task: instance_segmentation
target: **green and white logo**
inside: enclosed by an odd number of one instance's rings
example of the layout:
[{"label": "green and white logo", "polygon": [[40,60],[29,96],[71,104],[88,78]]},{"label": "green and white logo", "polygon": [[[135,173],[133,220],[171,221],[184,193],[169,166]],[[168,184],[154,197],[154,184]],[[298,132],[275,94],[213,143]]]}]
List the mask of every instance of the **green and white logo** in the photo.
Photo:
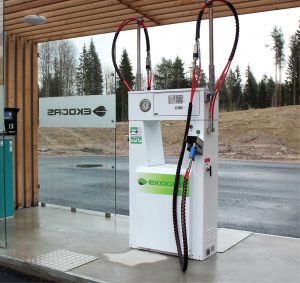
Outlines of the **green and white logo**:
[{"label": "green and white logo", "polygon": [[[138,191],[140,192],[152,194],[167,195],[173,195],[174,186],[175,180],[175,176],[170,174],[166,174],[146,173],[139,173],[138,176],[137,180],[138,186]],[[182,194],[183,184],[184,180],[183,176],[180,176],[179,182],[178,195],[179,196],[183,195]],[[189,195],[189,190],[190,192],[189,184],[188,182],[187,193],[187,198]]]},{"label": "green and white logo", "polygon": [[144,178],[140,178],[139,177],[138,182],[140,185],[144,185],[147,184],[147,180],[143,179]]},{"label": "green and white logo", "polygon": [[133,144],[142,144],[142,131],[140,127],[131,127],[130,130],[130,143]]}]

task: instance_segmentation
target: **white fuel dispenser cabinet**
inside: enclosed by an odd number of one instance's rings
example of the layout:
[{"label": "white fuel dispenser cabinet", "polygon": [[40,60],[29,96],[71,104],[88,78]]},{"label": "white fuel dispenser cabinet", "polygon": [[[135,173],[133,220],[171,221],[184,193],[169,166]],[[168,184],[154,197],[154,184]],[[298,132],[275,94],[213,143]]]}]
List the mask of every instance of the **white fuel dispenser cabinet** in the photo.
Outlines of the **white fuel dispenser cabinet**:
[{"label": "white fuel dispenser cabinet", "polygon": [[[175,121],[186,120],[190,95],[190,89],[178,89],[176,90],[136,91],[128,93],[129,105],[129,153],[130,229],[130,247],[138,249],[150,250],[170,254],[177,254],[172,217],[172,198],[176,168],[176,164],[166,164],[163,147],[160,121],[171,120]],[[214,133],[209,131],[209,102],[206,102],[208,90],[200,88],[196,90],[193,102],[193,109],[190,128],[188,136],[200,138],[203,142],[203,154],[196,156],[190,175],[187,194],[186,207],[188,246],[189,259],[203,260],[217,252],[217,214],[218,192],[218,109],[215,109],[214,123],[215,127]],[[183,176],[189,160],[189,154],[186,150],[183,160],[180,185],[179,183],[178,209],[180,212],[180,194],[182,190]]]}]

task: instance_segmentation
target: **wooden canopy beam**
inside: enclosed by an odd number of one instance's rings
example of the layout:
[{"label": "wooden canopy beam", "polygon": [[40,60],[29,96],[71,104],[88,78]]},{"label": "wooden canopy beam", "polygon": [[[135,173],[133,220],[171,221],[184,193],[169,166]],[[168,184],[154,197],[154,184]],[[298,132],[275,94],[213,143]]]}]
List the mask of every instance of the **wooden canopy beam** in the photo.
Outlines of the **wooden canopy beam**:
[{"label": "wooden canopy beam", "polygon": [[[65,39],[82,36],[115,32],[117,23],[129,17],[144,17],[148,26],[152,26],[172,24],[191,21],[195,21],[199,10],[203,1],[187,0],[107,0],[100,1],[94,0],[84,0],[46,1],[47,5],[43,5],[37,6],[37,3],[44,3],[43,0],[36,1],[24,0],[8,0],[6,4],[7,8],[14,8],[16,12],[5,13],[5,27],[7,32],[38,42],[42,42],[52,40]],[[292,0],[231,0],[240,14],[244,14],[296,7],[300,7],[300,1]],[[29,26],[23,22],[23,16],[28,14],[41,14],[47,18],[48,23],[40,26]],[[223,17],[232,15],[228,8],[220,3],[216,2],[214,12],[214,17]],[[19,7],[36,7],[29,10],[19,10],[13,4]],[[203,19],[207,18],[206,14]],[[134,24],[131,28],[135,28]]]}]

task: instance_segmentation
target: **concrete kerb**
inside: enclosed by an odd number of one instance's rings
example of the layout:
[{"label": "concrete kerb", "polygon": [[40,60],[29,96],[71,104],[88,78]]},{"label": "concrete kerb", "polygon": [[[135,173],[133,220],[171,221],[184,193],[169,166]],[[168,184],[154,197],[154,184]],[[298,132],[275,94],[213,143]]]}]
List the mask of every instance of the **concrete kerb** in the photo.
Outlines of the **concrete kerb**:
[{"label": "concrete kerb", "polygon": [[31,264],[25,261],[7,256],[0,255],[0,265],[9,268],[26,275],[38,277],[45,280],[54,281],[60,283],[66,283],[70,282],[75,283],[109,283],[106,281],[99,280],[81,275],[76,274],[71,272],[63,272],[52,269],[45,267]]}]

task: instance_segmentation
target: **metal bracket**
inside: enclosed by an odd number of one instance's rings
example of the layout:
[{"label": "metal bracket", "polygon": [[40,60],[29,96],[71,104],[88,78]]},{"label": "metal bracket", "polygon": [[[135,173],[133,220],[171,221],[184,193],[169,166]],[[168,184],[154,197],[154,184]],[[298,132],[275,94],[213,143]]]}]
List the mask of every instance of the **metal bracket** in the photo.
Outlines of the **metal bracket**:
[{"label": "metal bracket", "polygon": [[213,94],[212,92],[206,92],[205,94],[204,101],[205,103],[209,103],[211,100],[211,96],[212,98]]}]

